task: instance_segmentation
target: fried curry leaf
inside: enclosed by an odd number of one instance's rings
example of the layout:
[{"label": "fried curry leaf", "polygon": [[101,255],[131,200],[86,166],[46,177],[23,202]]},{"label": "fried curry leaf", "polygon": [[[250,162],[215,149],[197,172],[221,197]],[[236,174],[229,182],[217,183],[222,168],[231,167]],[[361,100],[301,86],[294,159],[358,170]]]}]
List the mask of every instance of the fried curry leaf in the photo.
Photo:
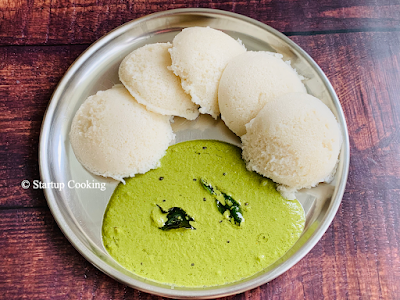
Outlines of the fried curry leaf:
[{"label": "fried curry leaf", "polygon": [[216,199],[216,205],[219,211],[222,215],[225,213],[226,209],[225,205],[223,205],[220,201]]},{"label": "fried curry leaf", "polygon": [[201,178],[200,181],[201,179],[201,183],[203,187],[204,188],[212,195],[217,195],[214,190],[214,189],[211,184],[208,183],[205,179]]},{"label": "fried curry leaf", "polygon": [[176,229],[180,228],[195,229],[189,222],[195,220],[187,214],[184,210],[178,207],[173,207],[169,209],[168,210],[168,211],[163,210],[159,205],[157,205],[163,214],[167,214],[167,220],[164,225],[164,226],[159,229],[165,230]]},{"label": "fried curry leaf", "polygon": [[[216,200],[216,204],[217,208],[222,215],[228,210],[230,214],[230,220],[235,224],[240,226],[244,219],[240,205],[241,204],[232,198],[232,197],[221,191],[220,191],[206,180],[201,177],[201,183],[204,189],[205,189],[212,195],[213,195]],[[222,199],[224,202],[226,203],[222,203]]]}]

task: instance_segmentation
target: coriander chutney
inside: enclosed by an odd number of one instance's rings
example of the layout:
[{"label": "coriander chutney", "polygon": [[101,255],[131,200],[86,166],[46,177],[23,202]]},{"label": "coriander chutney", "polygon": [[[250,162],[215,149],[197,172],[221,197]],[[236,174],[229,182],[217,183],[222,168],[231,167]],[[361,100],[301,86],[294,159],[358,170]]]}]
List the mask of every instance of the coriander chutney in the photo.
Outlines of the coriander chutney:
[{"label": "coriander chutney", "polygon": [[[237,281],[250,276],[266,268],[290,249],[301,235],[305,222],[304,212],[300,203],[296,200],[285,200],[276,190],[272,181],[247,170],[241,156],[240,148],[223,142],[207,140],[198,140],[180,143],[169,147],[166,154],[161,160],[161,167],[125,180],[126,184],[119,184],[111,198],[105,213],[102,228],[103,243],[110,255],[125,268],[142,277],[163,283],[179,286],[191,287],[214,286]],[[204,178],[229,197],[239,206],[244,222],[235,222],[229,217],[229,208],[224,212],[217,207],[216,198],[206,190],[202,184]],[[174,206],[182,210],[183,215],[187,216],[186,221],[193,219],[185,228],[165,230],[167,211],[175,211]]]}]

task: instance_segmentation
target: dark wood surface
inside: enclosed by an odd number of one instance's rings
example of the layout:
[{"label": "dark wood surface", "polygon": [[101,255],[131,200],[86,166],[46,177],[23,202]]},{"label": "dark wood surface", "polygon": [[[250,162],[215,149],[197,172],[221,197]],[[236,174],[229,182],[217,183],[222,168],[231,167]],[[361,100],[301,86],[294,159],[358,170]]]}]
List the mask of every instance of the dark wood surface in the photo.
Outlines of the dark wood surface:
[{"label": "dark wood surface", "polygon": [[329,78],[339,97],[347,119],[351,145],[351,160],[349,177],[343,201],[333,222],[321,240],[305,258],[287,272],[266,285],[228,299],[400,299],[400,2],[387,0],[361,0],[321,1],[291,0],[230,1],[176,0],[140,1],[4,0],[0,4],[0,299],[154,299],[159,298],[127,287],[106,276],[91,265],[74,249],[60,231],[47,206],[43,193],[39,190],[21,188],[20,181],[39,179],[38,160],[38,139],[43,116],[54,88],[71,63],[94,41],[112,29],[128,21],[153,12],[174,8],[193,7],[208,7],[236,12],[257,19],[285,33],[312,56]]}]

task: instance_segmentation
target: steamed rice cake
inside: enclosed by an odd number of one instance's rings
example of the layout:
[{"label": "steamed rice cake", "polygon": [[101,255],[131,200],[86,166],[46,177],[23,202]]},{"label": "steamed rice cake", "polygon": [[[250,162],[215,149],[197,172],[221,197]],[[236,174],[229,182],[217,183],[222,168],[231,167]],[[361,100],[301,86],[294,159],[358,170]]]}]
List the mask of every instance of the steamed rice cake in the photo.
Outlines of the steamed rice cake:
[{"label": "steamed rice cake", "polygon": [[149,44],[133,51],[123,60],[119,68],[119,77],[121,81],[138,102],[146,106],[148,110],[165,115],[170,115],[183,117],[189,120],[193,120],[199,115],[198,106],[191,101],[190,95],[186,94],[181,86],[180,78],[166,68],[172,64],[170,55],[168,51],[172,46],[170,43],[158,43],[154,44]]},{"label": "steamed rice cake", "polygon": [[278,189],[286,199],[294,199],[294,193],[297,189],[314,187],[321,182],[329,182],[333,177],[341,145],[341,136],[338,123],[329,108],[320,100],[308,94],[302,93],[290,93],[277,98],[273,101],[267,103],[257,116],[246,125],[247,133],[242,136],[243,150],[242,156],[247,163],[247,168],[273,180],[280,185]]},{"label": "steamed rice cake", "polygon": [[175,74],[181,78],[181,83],[184,90],[191,96],[192,100],[195,104],[200,105],[199,111],[204,114],[209,114],[216,119],[219,115],[218,98],[218,86],[221,75],[224,69],[230,60],[236,56],[245,52],[246,50],[242,44],[223,32],[207,27],[190,27],[182,30],[174,39],[172,45],[174,46],[169,50],[172,60],[172,64],[170,68]]},{"label": "steamed rice cake", "polygon": [[148,111],[145,107],[138,103],[122,85],[115,85],[112,89],[101,91],[85,100],[76,113],[71,125],[70,140],[73,150],[77,159],[86,169],[94,174],[112,178],[122,181],[124,177],[131,177],[139,173],[144,173],[159,166],[159,161],[164,155],[166,150],[174,137],[168,117]]},{"label": "steamed rice cake", "polygon": [[256,52],[249,51],[236,57],[229,62],[222,75],[219,86],[218,95],[219,106],[221,113],[221,117],[229,128],[237,135],[241,136],[246,133],[245,125],[256,116],[266,103],[273,100],[277,97],[292,92],[307,92],[301,80],[302,79],[292,67],[287,63],[283,61],[281,54],[262,51]]}]

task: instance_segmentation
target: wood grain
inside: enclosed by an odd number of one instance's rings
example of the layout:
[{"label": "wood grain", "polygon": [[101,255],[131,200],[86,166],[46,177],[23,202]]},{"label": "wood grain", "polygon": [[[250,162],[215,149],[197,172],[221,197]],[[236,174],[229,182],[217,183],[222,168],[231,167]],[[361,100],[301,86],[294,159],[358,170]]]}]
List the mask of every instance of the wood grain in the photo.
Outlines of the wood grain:
[{"label": "wood grain", "polygon": [[18,207],[45,206],[45,201],[42,191],[33,189],[25,190],[21,188],[21,181],[25,179],[30,181],[40,179],[38,164],[38,147],[40,128],[44,114],[52,93],[61,78],[69,66],[87,46],[77,46],[27,47],[6,47],[0,48],[0,129],[0,207]]},{"label": "wood grain", "polygon": [[283,0],[279,1],[263,0],[230,1],[180,0],[127,0],[0,0],[0,292],[1,299],[162,299],[125,286],[108,277],[91,265],[76,251],[62,234],[47,207],[42,190],[21,189],[20,181],[39,179],[38,162],[38,142],[41,122],[51,95],[62,76],[73,61],[89,44],[116,27],[135,18],[166,9],[189,7],[210,7],[239,13],[256,19],[286,33],[313,57],[326,74],[338,94],[347,119],[351,146],[351,158],[349,178],[342,204],[331,226],[311,252],[290,270],[271,282],[253,290],[225,299],[294,299],[400,299],[400,2],[396,0]]},{"label": "wood grain", "polygon": [[[347,192],[337,215],[332,224],[321,240],[308,255],[286,273],[267,284],[243,294],[229,297],[227,299],[391,299],[397,299],[400,292],[400,265],[400,189],[379,191]],[[0,286],[4,299],[19,299],[20,294],[29,299],[127,299],[131,298],[150,299],[161,299],[124,286],[111,279],[88,263],[70,244],[63,236],[47,208],[0,210]]]},{"label": "wood grain", "polygon": [[[368,32],[362,33],[333,34],[309,36],[296,36],[290,37],[308,52],[322,68],[332,83],[339,97],[347,119],[350,136],[352,157],[347,188],[353,190],[362,190],[400,187],[400,32]],[[2,167],[0,171],[0,207],[29,207],[46,205],[41,191],[31,189],[23,190],[20,185],[23,179],[32,180],[39,179],[38,166],[38,140],[42,118],[54,88],[70,64],[87,47],[78,45],[73,46],[20,47],[5,47],[0,49],[0,104],[3,108],[0,112],[0,125],[2,129],[0,136],[0,160]],[[346,69],[342,66],[354,66]]]},{"label": "wood grain", "polygon": [[148,1],[140,0],[136,1],[106,0],[97,1],[91,0],[46,0],[34,1],[12,0],[1,0],[0,5],[0,45],[79,44],[92,43],[107,32],[124,23],[145,15],[155,12],[170,9],[193,7],[211,8],[231,11],[257,19],[281,31],[289,33],[305,33],[327,31],[365,31],[372,30],[387,31],[400,30],[400,2],[387,0],[348,0],[332,1],[328,0],[314,1],[291,0],[271,1],[264,0],[258,1],[223,0],[214,2],[202,0],[194,0],[190,1],[182,0],[167,1],[153,0]]}]

